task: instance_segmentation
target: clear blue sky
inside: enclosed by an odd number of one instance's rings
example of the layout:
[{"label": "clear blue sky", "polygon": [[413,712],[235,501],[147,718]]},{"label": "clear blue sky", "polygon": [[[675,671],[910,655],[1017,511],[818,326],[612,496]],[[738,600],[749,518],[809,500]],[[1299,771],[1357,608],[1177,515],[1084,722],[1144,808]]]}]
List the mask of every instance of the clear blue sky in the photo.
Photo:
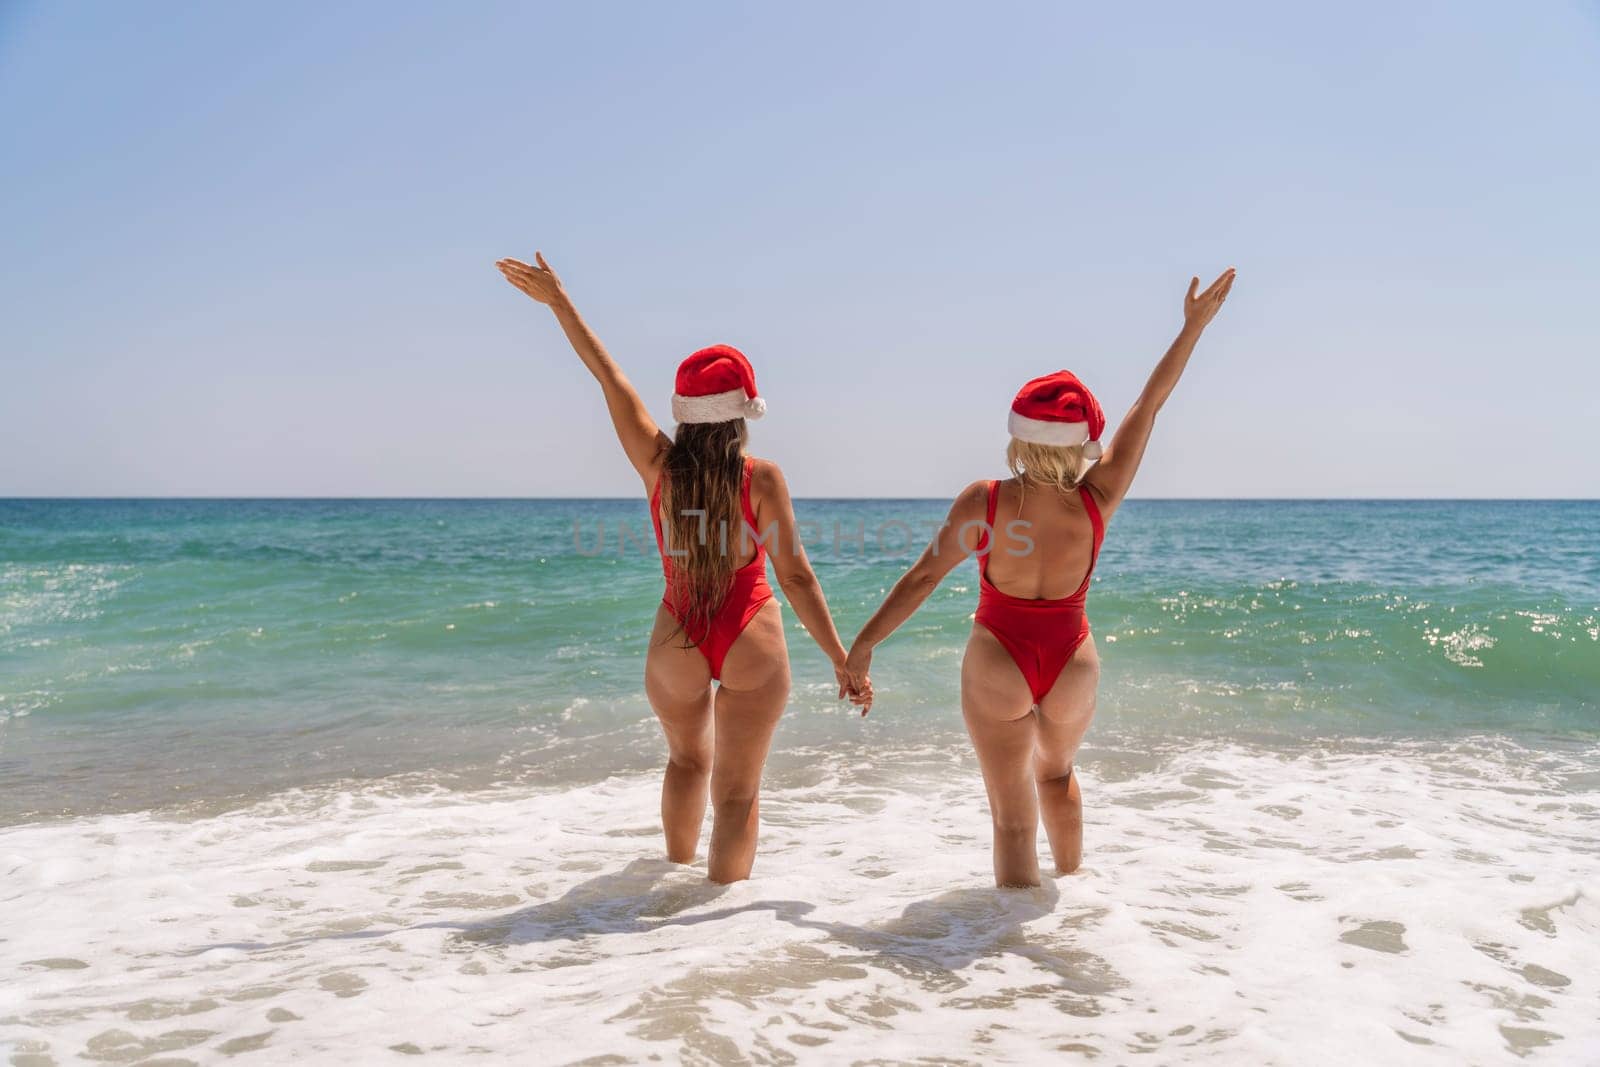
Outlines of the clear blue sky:
[{"label": "clear blue sky", "polygon": [[1164,416],[1135,492],[1145,496],[1600,496],[1600,16],[1594,3],[1100,4],[221,4],[11,3],[0,17],[0,494],[619,495],[637,492],[592,385],[548,314],[503,284],[492,261],[543,248],[600,334],[663,420],[676,360],[703,343],[732,342],[752,356],[771,413],[754,427],[753,450],[783,462],[796,494],[941,496],[1001,470],[1006,406],[1023,379],[1066,365],[1090,382],[1115,422],[1176,329],[1186,279],[1237,264],[1240,280]]}]

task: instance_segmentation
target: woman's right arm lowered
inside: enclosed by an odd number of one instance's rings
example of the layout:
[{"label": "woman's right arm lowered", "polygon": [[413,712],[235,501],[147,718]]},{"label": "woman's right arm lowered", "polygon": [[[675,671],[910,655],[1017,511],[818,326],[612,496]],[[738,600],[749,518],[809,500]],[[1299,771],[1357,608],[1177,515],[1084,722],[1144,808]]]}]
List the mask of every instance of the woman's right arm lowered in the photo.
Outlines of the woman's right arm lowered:
[{"label": "woman's right arm lowered", "polygon": [[949,572],[975,550],[984,528],[989,483],[980,481],[968,486],[953,502],[945,522],[921,556],[896,583],[881,605],[858,634],[848,654],[843,675],[851,687],[867,694],[861,715],[870,710],[872,692],[869,675],[873,649],[915,613]]},{"label": "woman's right arm lowered", "polygon": [[1140,466],[1157,414],[1175,388],[1204,329],[1216,315],[1233,284],[1236,271],[1230,267],[1203,292],[1197,294],[1199,277],[1192,279],[1184,304],[1184,326],[1152,373],[1144,389],[1118,427],[1102,460],[1091,469],[1084,482],[1099,495],[1102,515],[1108,519],[1125,496]]},{"label": "woman's right arm lowered", "polygon": [[601,386],[618,439],[648,492],[654,487],[662,460],[672,441],[652,418],[646,406],[620,368],[580,316],[557,276],[540,253],[536,253],[537,267],[514,259],[501,259],[495,264],[509,283],[536,301],[551,308],[573,348]]}]

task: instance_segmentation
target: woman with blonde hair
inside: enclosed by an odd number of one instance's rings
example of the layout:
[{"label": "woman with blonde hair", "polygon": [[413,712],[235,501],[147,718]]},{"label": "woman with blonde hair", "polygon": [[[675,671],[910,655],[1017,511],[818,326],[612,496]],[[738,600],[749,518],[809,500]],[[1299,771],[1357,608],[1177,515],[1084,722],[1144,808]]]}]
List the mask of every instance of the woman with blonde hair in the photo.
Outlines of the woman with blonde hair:
[{"label": "woman with blonde hair", "polygon": [[842,695],[845,652],[799,538],[789,492],[778,465],[746,454],[747,422],[766,412],[748,359],[725,344],[702,349],[681,362],[671,406],[677,426],[671,438],[659,428],[627,378],[577,312],[559,279],[539,253],[534,266],[507,258],[496,264],[510,284],[551,309],[577,354],[599,383],[619,441],[643,483],[661,555],[667,590],[657,610],[645,662],[645,689],[669,746],[660,809],[669,860],[693,862],[709,795],[714,815],[707,870],[712,882],[731,882],[749,877],[756,849],[759,787],[767,751],[790,689],[789,663],[780,612],[765,572],[769,556],[779,583],[803,626],[834,664]]},{"label": "woman with blonde hair", "polygon": [[1184,305],[1184,325],[1102,455],[1103,413],[1091,392],[1066,370],[1029,381],[1017,395],[1010,414],[1009,479],[972,483],[957,497],[938,536],[893,588],[853,643],[844,674],[865,692],[873,650],[916,611],[947,573],[970,552],[979,557],[980,596],[962,666],[961,691],[964,718],[984,776],[993,824],[994,870],[998,886],[1038,885],[1040,877],[1035,838],[1041,810],[1056,869],[1067,874],[1079,868],[1082,849],[1082,805],[1072,763],[1095,710],[1100,663],[1084,610],[1089,583],[1108,521],[1123,500],[1138,469],[1157,415],[1175,387],[1203,330],[1224,303],[1235,277],[1231,267],[1202,293],[1193,278]]}]

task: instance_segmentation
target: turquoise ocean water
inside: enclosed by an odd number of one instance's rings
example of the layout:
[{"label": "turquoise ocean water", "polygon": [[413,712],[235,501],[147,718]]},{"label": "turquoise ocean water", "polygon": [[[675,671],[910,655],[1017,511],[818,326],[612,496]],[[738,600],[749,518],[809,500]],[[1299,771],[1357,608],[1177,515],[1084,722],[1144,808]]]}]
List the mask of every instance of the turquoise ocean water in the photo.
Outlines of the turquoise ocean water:
[{"label": "turquoise ocean water", "polygon": [[[795,688],[767,769],[755,877],[727,888],[662,858],[657,812],[663,747],[641,689],[644,635],[662,587],[642,501],[56,501],[0,501],[0,974],[0,1057],[14,1063],[292,1061],[769,1064],[851,1063],[1590,1064],[1600,1053],[1600,502],[1131,502],[1113,519],[1088,604],[1104,667],[1099,712],[1076,766],[1085,801],[1085,865],[1030,892],[993,889],[985,793],[961,725],[956,687],[977,577],[966,562],[874,660],[879,702],[865,722],[835,700],[830,669],[789,617]],[[944,511],[940,501],[805,501],[810,551],[843,632],[853,635]]]},{"label": "turquoise ocean water", "polygon": [[[468,783],[523,777],[580,780],[653,764],[660,756],[640,687],[644,633],[661,588],[644,505],[630,501],[12,500],[0,504],[0,820],[253,796],[289,785],[408,772]],[[1090,616],[1105,664],[1098,737],[1137,744],[1221,737],[1284,746],[1321,738],[1439,738],[1480,732],[1540,744],[1591,744],[1600,734],[1600,502],[1183,502],[1133,501],[1114,519],[1091,593]],[[798,627],[790,635],[797,687],[779,748],[961,737],[955,681],[975,599],[975,568],[964,563],[876,660],[880,705],[863,725],[828,698],[829,668]],[[800,503],[810,552],[847,641],[943,516],[940,502],[815,500]]]}]

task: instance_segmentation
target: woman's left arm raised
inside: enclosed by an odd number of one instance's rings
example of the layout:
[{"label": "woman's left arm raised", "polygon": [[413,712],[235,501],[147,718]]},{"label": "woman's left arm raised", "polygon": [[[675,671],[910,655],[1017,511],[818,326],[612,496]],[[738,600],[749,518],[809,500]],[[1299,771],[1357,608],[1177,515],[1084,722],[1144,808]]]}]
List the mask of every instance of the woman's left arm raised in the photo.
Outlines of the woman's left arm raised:
[{"label": "woman's left arm raised", "polygon": [[664,456],[672,441],[659,427],[626,376],[579,314],[558,277],[541,254],[536,252],[536,266],[513,259],[498,260],[496,265],[507,281],[533,299],[551,308],[574,350],[601,386],[617,437],[648,492],[655,484]]},{"label": "woman's left arm raised", "polygon": [[1089,472],[1083,482],[1097,495],[1103,519],[1107,522],[1125,497],[1140,466],[1158,414],[1177,385],[1203,332],[1218,312],[1231,290],[1236,272],[1231,266],[1203,292],[1198,292],[1199,276],[1192,279],[1184,301],[1184,324],[1179,334],[1152,372],[1144,389],[1120,424],[1102,458]]}]

